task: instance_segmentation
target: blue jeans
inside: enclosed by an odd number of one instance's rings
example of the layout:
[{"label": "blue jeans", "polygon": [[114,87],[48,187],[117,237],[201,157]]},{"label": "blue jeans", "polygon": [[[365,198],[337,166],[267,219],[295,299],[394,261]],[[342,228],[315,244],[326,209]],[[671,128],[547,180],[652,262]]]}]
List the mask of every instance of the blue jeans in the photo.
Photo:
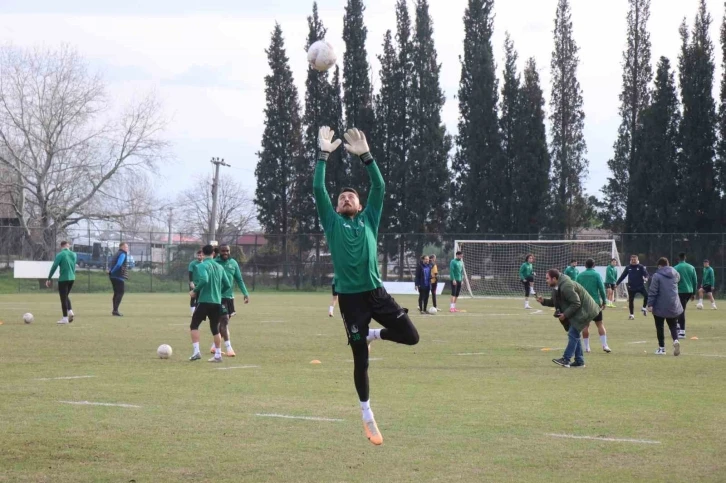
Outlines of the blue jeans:
[{"label": "blue jeans", "polygon": [[568,343],[563,356],[564,359],[569,362],[574,354],[576,364],[584,362],[580,331],[572,324],[571,325],[568,334]]}]

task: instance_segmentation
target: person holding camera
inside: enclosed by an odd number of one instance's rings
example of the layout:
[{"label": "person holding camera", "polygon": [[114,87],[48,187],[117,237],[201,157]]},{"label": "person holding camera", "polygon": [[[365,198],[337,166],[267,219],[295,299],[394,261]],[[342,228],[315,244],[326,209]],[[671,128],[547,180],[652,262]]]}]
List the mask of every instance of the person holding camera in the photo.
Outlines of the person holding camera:
[{"label": "person holding camera", "polygon": [[[552,299],[546,299],[540,296],[536,299],[541,305],[555,308],[555,315],[568,333],[568,344],[561,359],[552,359],[554,363],[566,368],[573,367],[585,367],[581,338],[581,333],[600,312],[600,308],[583,286],[573,281],[567,276],[562,274],[556,269],[550,269],[546,275],[546,283],[552,290]],[[571,364],[571,359],[574,354],[575,362]]]}]

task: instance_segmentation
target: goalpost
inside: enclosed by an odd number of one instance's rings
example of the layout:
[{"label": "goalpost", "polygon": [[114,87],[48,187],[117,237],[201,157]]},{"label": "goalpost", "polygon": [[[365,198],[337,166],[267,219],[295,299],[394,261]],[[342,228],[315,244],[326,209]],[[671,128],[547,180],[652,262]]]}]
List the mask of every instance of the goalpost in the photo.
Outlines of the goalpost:
[{"label": "goalpost", "polygon": [[[543,292],[548,297],[550,289],[546,287],[545,277],[546,271],[553,268],[563,271],[573,259],[578,261],[578,270],[584,270],[585,260],[591,257],[595,262],[595,267],[605,281],[605,271],[612,258],[616,258],[618,275],[623,272],[615,240],[564,240],[542,241],[538,240],[504,241],[478,240],[455,240],[455,250],[463,252],[464,276],[465,289],[471,297],[505,297],[524,296],[524,289],[519,277],[519,269],[528,254],[534,255],[535,259],[533,266],[536,273],[534,287],[537,293]],[[622,285],[617,292],[619,298],[628,297]]]}]

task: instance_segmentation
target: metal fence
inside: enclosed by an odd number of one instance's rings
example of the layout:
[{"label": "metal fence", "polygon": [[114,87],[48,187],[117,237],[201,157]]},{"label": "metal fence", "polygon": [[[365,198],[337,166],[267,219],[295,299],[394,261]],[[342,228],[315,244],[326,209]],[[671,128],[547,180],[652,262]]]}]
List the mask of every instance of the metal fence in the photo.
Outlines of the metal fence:
[{"label": "metal fence", "polygon": [[[62,239],[71,242],[78,257],[78,269],[74,292],[97,292],[110,290],[106,270],[121,241],[127,242],[133,263],[127,288],[131,292],[182,292],[187,290],[188,265],[203,242],[201,236],[187,233],[78,230],[66,230],[61,233],[44,233],[39,229],[27,234],[20,226],[0,226],[0,285],[4,290],[31,291],[42,290],[42,285],[36,280],[18,280],[11,282],[13,260],[52,260]],[[250,290],[328,290],[334,270],[323,234],[297,234],[285,236],[271,236],[259,233],[239,233],[225,236],[220,242],[230,244],[232,255],[240,264],[246,283]],[[436,254],[442,280],[448,280],[448,264],[453,255],[455,240],[563,240],[566,236],[555,234],[416,234],[382,233],[379,237],[379,264],[384,281],[406,281],[414,278],[417,257],[423,253]],[[726,233],[700,234],[621,234],[579,235],[577,239],[615,239],[622,263],[627,264],[629,254],[638,254],[641,262],[651,269],[655,267],[658,257],[665,256],[674,261],[681,251],[688,252],[689,261],[697,268],[700,280],[703,259],[708,258],[716,273],[717,286],[726,274]]]}]

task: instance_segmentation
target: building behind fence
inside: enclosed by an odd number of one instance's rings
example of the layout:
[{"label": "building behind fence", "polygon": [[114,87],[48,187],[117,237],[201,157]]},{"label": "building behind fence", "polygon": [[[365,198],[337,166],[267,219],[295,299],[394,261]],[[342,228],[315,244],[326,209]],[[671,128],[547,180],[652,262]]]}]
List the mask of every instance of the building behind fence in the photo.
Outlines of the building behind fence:
[{"label": "building behind fence", "polygon": [[[106,270],[121,241],[127,242],[134,264],[127,287],[129,292],[187,292],[188,265],[203,243],[202,236],[184,233],[69,230],[44,237],[38,233],[27,234],[18,225],[0,225],[0,278],[11,278],[13,260],[51,260],[57,251],[60,240],[70,241],[78,254],[79,266],[74,292],[104,292],[110,290]],[[318,234],[271,236],[260,233],[242,233],[227,236],[219,242],[230,245],[232,255],[239,263],[249,290],[298,290],[303,291],[328,290],[333,276],[332,263],[324,235]],[[379,262],[382,278],[386,281],[413,281],[417,259],[422,254],[436,254],[441,279],[448,281],[448,265],[454,254],[454,240],[564,240],[564,235],[466,234],[413,234],[381,233],[379,237]],[[630,253],[639,255],[641,262],[652,270],[661,256],[667,256],[674,264],[679,252],[685,251],[701,278],[703,259],[708,258],[716,273],[717,287],[725,274],[726,233],[702,234],[615,234],[600,232],[578,234],[576,239],[615,239],[622,264],[627,264]],[[41,291],[38,281],[17,280],[17,291]],[[39,249],[39,239],[55,240],[52,249]]]}]

